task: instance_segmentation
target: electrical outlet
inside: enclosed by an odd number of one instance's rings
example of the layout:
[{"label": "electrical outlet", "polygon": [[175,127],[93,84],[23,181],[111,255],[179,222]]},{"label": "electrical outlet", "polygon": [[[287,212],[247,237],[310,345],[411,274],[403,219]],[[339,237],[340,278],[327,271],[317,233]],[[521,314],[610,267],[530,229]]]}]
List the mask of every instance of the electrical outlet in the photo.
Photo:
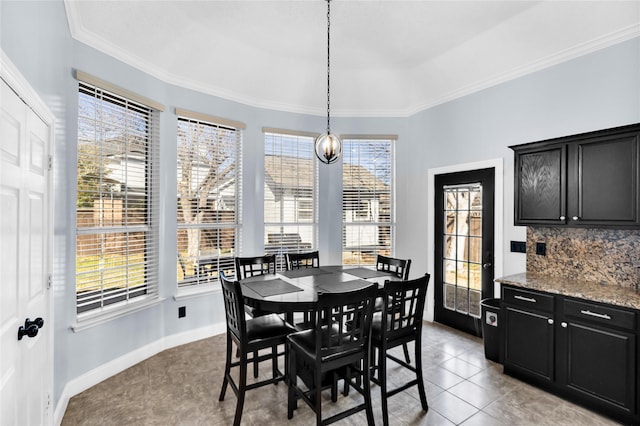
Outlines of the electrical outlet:
[{"label": "electrical outlet", "polygon": [[178,318],[182,318],[186,316],[186,307],[184,306],[178,308]]},{"label": "electrical outlet", "polygon": [[510,250],[511,252],[526,253],[526,242],[522,241],[512,241],[510,242],[511,246]]},{"label": "electrical outlet", "polygon": [[546,244],[542,242],[537,242],[536,245],[536,254],[538,255],[545,256],[546,254]]}]

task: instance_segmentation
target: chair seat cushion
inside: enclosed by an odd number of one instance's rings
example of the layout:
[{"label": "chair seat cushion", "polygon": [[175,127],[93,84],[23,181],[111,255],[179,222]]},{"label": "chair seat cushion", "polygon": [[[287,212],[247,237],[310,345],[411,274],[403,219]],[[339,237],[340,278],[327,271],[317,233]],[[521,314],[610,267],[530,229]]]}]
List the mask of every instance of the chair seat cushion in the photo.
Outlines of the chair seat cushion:
[{"label": "chair seat cushion", "polygon": [[258,340],[276,338],[285,336],[296,331],[296,329],[282,319],[279,315],[271,313],[266,315],[260,316],[247,320],[246,324],[247,330],[247,337],[249,342]]},{"label": "chair seat cushion", "polygon": [[[381,340],[382,330],[382,312],[377,312],[372,316],[371,333],[372,344],[377,344]],[[394,331],[387,334],[391,341],[402,337],[414,335],[416,331],[412,328],[404,328],[399,331]],[[390,328],[391,319],[387,320],[387,332]]]},{"label": "chair seat cushion", "polygon": [[[309,358],[315,358],[316,346],[316,329],[307,330],[298,332],[289,335],[288,338],[290,342],[302,351],[302,354]],[[335,350],[325,351],[321,360],[323,362],[325,362],[335,358],[343,357],[362,350],[362,346],[358,346],[346,351],[342,348],[336,348]],[[323,326],[320,338],[322,347],[326,347],[330,339],[336,339],[338,331],[336,324],[329,326]],[[348,343],[348,339],[343,339],[343,343]],[[334,347],[337,342],[332,342]]]},{"label": "chair seat cushion", "polygon": [[267,315],[273,313],[273,312],[263,310],[245,305],[244,304],[244,309],[247,314],[251,317],[255,318],[256,317]]}]

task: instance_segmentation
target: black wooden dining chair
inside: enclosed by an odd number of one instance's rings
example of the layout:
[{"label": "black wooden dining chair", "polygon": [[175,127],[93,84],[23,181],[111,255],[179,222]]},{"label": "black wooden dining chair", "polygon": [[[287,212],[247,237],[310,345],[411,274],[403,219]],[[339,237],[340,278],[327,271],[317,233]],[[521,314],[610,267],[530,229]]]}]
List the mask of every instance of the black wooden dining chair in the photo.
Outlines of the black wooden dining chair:
[{"label": "black wooden dining chair", "polygon": [[248,257],[235,257],[236,280],[239,280],[258,275],[275,274],[276,272],[276,257],[274,253],[270,255]]},{"label": "black wooden dining chair", "polygon": [[[234,422],[235,426],[240,425],[246,391],[270,384],[275,384],[285,379],[287,366],[286,351],[278,352],[278,345],[286,344],[286,336],[296,330],[277,314],[270,314],[247,320],[245,318],[241,285],[236,281],[229,280],[221,270],[219,276],[222,289],[226,317],[227,335],[226,360],[224,378],[220,395],[218,400],[223,402],[228,384],[237,396],[237,402]],[[247,384],[247,365],[251,362],[261,362],[271,360],[272,364],[272,377],[255,383]],[[280,355],[285,355],[285,373],[283,374],[278,370],[277,360]],[[237,346],[240,360],[232,361],[232,346],[233,342]],[[230,370],[235,367],[239,367],[238,383],[234,379]],[[272,349],[269,354],[257,356],[259,350],[268,348]],[[253,358],[249,358],[249,354],[253,354]]]},{"label": "black wooden dining chair", "polygon": [[[316,425],[329,424],[365,409],[368,424],[373,424],[373,416],[370,386],[370,327],[377,287],[375,284],[359,290],[341,293],[319,293],[315,322],[315,328],[291,334],[287,337],[289,350],[288,393],[288,419],[292,418],[298,399],[302,399],[316,414]],[[322,391],[330,386],[332,402],[337,400],[337,387],[338,375],[363,396],[364,402],[336,414],[326,419],[322,420]],[[302,380],[306,389],[298,385],[298,377]]]},{"label": "black wooden dining chair", "polygon": [[[381,313],[376,313],[372,322],[371,339],[372,351],[377,351],[377,359],[374,364],[373,369],[377,374],[372,375],[371,380],[380,386],[383,421],[384,426],[389,425],[387,399],[392,396],[413,386],[417,386],[422,407],[425,412],[428,408],[422,371],[421,350],[421,340],[423,316],[426,294],[430,275],[426,274],[421,277],[413,280],[401,281],[386,281],[383,291],[383,309]],[[388,390],[387,373],[387,359],[393,361],[415,373],[414,379],[392,390]],[[415,349],[415,365],[410,364],[390,354],[389,350],[400,345],[404,345],[413,341]]]},{"label": "black wooden dining chair", "polygon": [[[411,263],[411,259],[402,259],[389,257],[378,254],[376,264],[376,270],[391,273],[401,280],[408,280]],[[410,356],[408,346],[405,344],[403,348],[406,363],[410,363]],[[381,299],[377,299],[375,310],[380,312],[382,309],[382,303]]]},{"label": "black wooden dining chair", "polygon": [[394,258],[382,255],[377,255],[376,266],[376,270],[391,273],[401,280],[406,280],[409,278],[409,274],[411,263],[411,259],[404,259]]},{"label": "black wooden dining chair", "polygon": [[299,269],[304,268],[319,268],[319,251],[311,251],[313,252],[297,253],[285,253],[286,261],[286,266],[287,270]]},{"label": "black wooden dining chair", "polygon": [[[276,274],[276,257],[273,253],[272,255],[257,256],[251,257],[235,257],[235,269],[236,279],[239,280],[255,276],[272,274]],[[274,313],[249,306],[245,304],[244,309],[249,316],[253,318]],[[259,369],[258,362],[254,362],[254,377],[258,377],[259,373]]]},{"label": "black wooden dining chair", "polygon": [[[320,268],[319,257],[319,251],[311,251],[313,252],[295,253],[285,253],[286,263],[286,270],[292,270],[308,268]],[[312,319],[313,311],[304,311],[295,316],[299,318],[294,325],[299,330],[303,330],[311,328],[313,325]]]},{"label": "black wooden dining chair", "polygon": [[[276,274],[276,255],[263,255],[265,256],[245,257],[235,257],[235,263],[236,279],[241,280],[247,278],[261,275]],[[271,313],[271,312],[261,310],[245,305],[245,310],[250,317],[255,317]]]}]

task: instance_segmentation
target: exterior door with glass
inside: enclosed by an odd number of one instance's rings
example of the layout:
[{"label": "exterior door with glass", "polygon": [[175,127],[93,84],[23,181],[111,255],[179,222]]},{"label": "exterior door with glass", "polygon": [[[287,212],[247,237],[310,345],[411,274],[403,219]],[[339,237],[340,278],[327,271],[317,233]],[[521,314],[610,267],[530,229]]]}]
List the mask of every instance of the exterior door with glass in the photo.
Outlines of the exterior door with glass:
[{"label": "exterior door with glass", "polygon": [[476,335],[480,335],[481,299],[493,296],[494,209],[494,168],[443,174],[435,176],[435,307],[434,314],[436,321]]}]

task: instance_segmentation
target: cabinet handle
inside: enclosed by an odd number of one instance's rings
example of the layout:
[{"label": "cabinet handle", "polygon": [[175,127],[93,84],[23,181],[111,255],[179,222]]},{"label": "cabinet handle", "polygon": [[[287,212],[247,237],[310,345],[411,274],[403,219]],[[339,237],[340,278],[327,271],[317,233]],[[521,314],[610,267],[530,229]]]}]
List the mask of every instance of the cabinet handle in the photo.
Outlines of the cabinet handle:
[{"label": "cabinet handle", "polygon": [[515,295],[514,298],[515,299],[521,300],[533,303],[535,303],[537,302],[535,298],[531,298],[518,295]]},{"label": "cabinet handle", "polygon": [[578,221],[579,219],[579,217],[577,216],[573,216],[572,219],[574,221]]},{"label": "cabinet handle", "polygon": [[548,321],[548,324],[552,325],[554,322],[555,321],[551,318],[550,318],[546,321]]},{"label": "cabinet handle", "polygon": [[563,215],[559,217],[559,220],[563,221],[567,218]]},{"label": "cabinet handle", "polygon": [[599,318],[608,320],[612,319],[610,318],[612,317],[606,314],[595,313],[588,310],[581,310],[581,314],[582,314]]},{"label": "cabinet handle", "polygon": [[569,325],[565,322],[561,322],[561,327],[566,328],[567,328],[567,325]]}]

